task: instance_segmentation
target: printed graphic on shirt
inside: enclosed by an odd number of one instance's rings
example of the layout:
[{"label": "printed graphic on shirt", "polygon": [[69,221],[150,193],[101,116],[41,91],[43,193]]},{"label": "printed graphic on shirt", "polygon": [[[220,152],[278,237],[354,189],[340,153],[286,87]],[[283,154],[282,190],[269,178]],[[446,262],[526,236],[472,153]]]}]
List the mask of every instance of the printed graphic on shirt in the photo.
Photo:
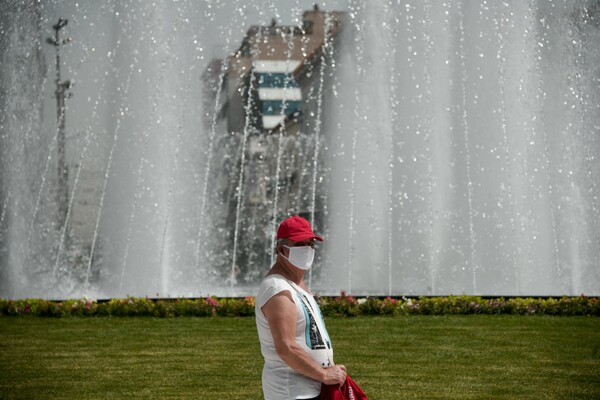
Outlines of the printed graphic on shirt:
[{"label": "printed graphic on shirt", "polygon": [[[298,296],[302,296],[301,303],[304,310],[305,316],[307,321],[305,335],[306,343],[309,348],[313,350],[320,350],[325,349],[329,346],[326,346],[325,340],[327,340],[327,344],[331,347],[330,343],[328,338],[324,338],[320,335],[315,318],[321,318],[322,321],[322,315],[314,316],[311,310],[305,306],[307,303],[310,304],[308,298],[303,294],[297,293]],[[327,334],[325,331],[324,333],[326,336]]]}]

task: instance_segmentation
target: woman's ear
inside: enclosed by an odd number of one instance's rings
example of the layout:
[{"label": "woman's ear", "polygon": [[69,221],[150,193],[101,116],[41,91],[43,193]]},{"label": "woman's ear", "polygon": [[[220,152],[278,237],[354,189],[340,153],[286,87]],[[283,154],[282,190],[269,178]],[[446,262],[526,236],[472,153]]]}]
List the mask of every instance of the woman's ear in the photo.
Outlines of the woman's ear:
[{"label": "woman's ear", "polygon": [[286,246],[282,245],[277,245],[276,250],[278,254],[284,255],[284,247]]}]

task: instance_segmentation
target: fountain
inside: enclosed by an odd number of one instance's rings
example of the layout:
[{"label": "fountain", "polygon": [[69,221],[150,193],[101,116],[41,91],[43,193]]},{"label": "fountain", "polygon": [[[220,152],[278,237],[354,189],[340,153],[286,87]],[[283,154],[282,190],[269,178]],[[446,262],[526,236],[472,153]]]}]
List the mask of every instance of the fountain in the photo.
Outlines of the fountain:
[{"label": "fountain", "polygon": [[458,2],[417,4],[408,2],[401,6],[360,4],[352,12],[355,45],[340,49],[337,114],[326,128],[333,160],[330,196],[337,207],[329,212],[332,251],[337,257],[336,268],[327,270],[342,289],[364,293],[423,294],[549,295],[599,293],[600,232],[598,223],[599,77],[599,53],[592,43],[599,38],[597,5],[549,4],[542,2],[495,4]]},{"label": "fountain", "polygon": [[[393,295],[562,295],[600,295],[600,159],[600,50],[600,6],[597,1],[504,3],[452,1],[396,2],[337,1],[315,11],[311,2],[251,4],[240,2],[107,2],[82,5],[74,1],[0,6],[3,27],[1,88],[0,159],[0,298],[71,297],[251,295],[273,257],[273,233],[277,221],[293,212],[306,216],[327,239],[309,279],[312,289],[322,294]],[[59,125],[55,122],[53,49],[43,42],[60,16],[70,21],[61,31],[74,41],[60,50],[63,74],[76,83],[67,102],[66,154],[69,171],[67,208],[58,195],[57,153]],[[288,93],[283,97],[263,97],[272,93]],[[310,34],[322,32],[315,45]]]}]

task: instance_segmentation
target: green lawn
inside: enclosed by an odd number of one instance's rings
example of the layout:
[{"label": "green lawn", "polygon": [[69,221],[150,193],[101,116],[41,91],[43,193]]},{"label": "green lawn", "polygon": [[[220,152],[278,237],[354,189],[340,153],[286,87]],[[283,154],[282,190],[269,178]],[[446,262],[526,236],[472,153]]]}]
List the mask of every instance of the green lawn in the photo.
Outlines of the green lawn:
[{"label": "green lawn", "polygon": [[[457,316],[328,318],[327,323],[336,353],[336,362],[346,364],[350,373],[373,399],[600,399],[600,318],[588,317]],[[61,318],[0,317],[0,399],[261,399],[260,383],[262,360],[253,318]]]}]

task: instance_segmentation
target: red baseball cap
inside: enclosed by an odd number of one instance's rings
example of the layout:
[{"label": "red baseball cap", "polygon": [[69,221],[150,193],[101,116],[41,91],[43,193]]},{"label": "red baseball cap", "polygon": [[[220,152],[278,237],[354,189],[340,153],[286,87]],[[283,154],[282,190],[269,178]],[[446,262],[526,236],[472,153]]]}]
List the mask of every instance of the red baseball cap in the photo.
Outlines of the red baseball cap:
[{"label": "red baseball cap", "polygon": [[281,239],[285,238],[290,239],[296,242],[299,242],[313,238],[320,241],[324,241],[322,238],[314,234],[309,221],[299,216],[293,216],[284,220],[279,226],[277,233],[277,239]]}]

